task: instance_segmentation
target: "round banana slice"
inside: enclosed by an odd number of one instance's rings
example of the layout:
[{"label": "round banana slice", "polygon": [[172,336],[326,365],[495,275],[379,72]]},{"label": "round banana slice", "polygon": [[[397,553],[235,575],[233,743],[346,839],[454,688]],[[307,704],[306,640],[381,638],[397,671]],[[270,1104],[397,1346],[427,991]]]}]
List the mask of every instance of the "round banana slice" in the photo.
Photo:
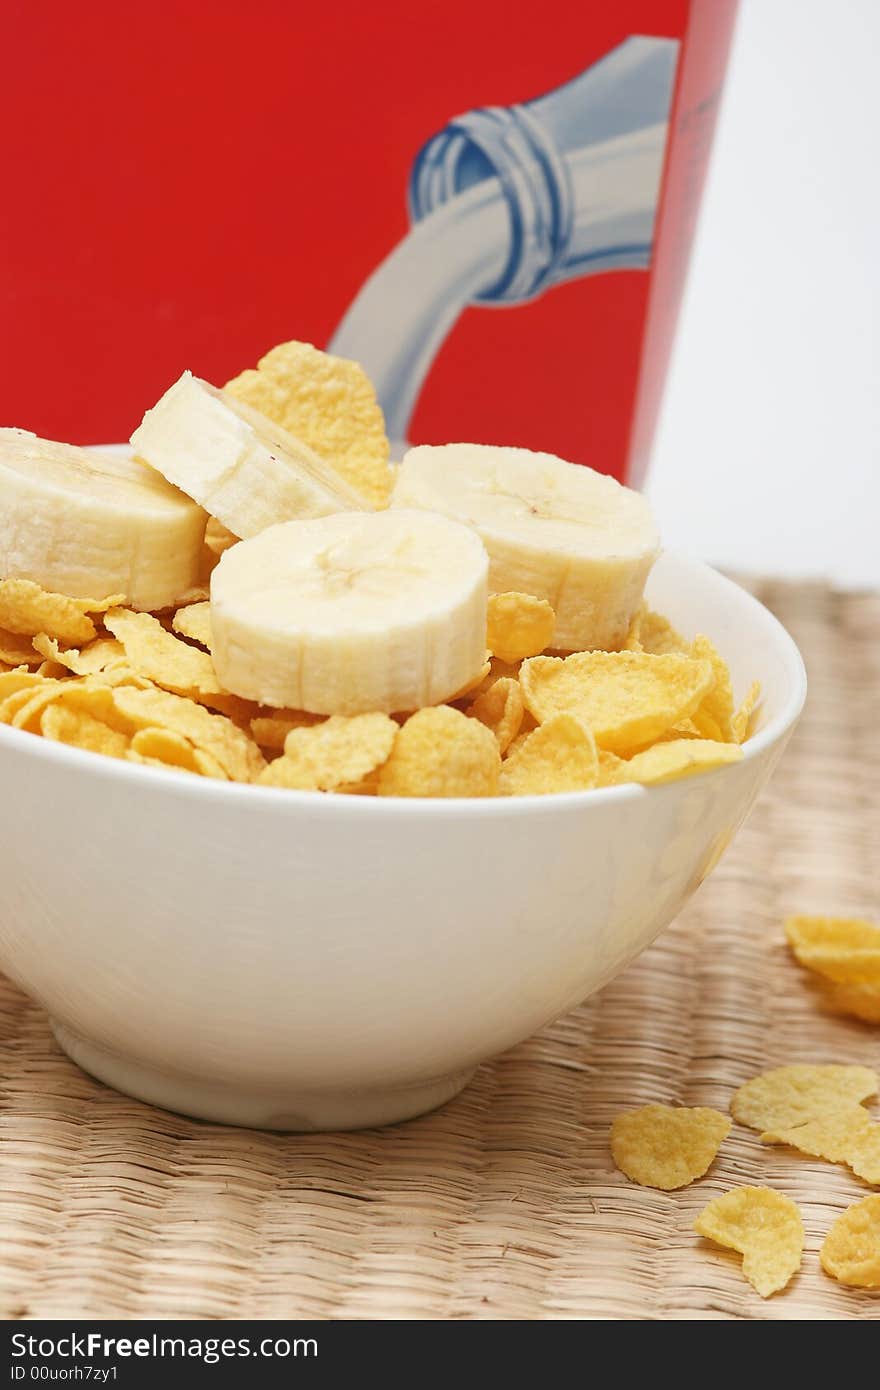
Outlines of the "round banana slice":
[{"label": "round banana slice", "polygon": [[490,592],[520,591],[548,600],[557,614],[553,647],[567,651],[620,647],[642,596],[645,581],[659,550],[659,537],[645,499],[608,477],[550,455],[524,449],[452,443],[444,446],[419,446],[408,451],[400,467],[392,499],[392,506],[427,508],[472,526],[480,535],[490,556]]},{"label": "round banana slice", "polygon": [[90,449],[44,440],[25,430],[5,428],[0,429],[0,577],[26,578],[51,591],[77,598],[101,599],[121,592],[132,607],[153,611],[168,607],[198,582],[206,515],[199,507],[152,470],[132,459],[127,450]]},{"label": "round banana slice", "polygon": [[312,518],[365,507],[363,498],[328,464],[309,447],[256,410],[186,371],[145,416],[130,440],[136,455],[201,505],[236,536],[249,539],[271,525],[296,518]]},{"label": "round banana slice", "polygon": [[488,559],[476,532],[437,515],[401,510],[335,516],[276,525],[226,551],[211,577],[212,654],[219,681],[230,691],[266,705],[283,706],[325,715],[408,711],[445,701],[469,683],[483,665],[485,653]]}]

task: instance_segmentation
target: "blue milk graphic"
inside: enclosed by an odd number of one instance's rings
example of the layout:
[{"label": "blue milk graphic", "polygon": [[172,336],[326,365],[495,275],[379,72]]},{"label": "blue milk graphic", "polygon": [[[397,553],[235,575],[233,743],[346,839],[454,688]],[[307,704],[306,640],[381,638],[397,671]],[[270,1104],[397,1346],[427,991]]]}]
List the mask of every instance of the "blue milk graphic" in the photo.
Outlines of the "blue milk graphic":
[{"label": "blue milk graphic", "polygon": [[508,306],[528,300],[565,281],[604,271],[649,266],[678,47],[677,40],[633,36],[570,82],[521,106],[478,108],[453,120],[417,154],[408,191],[412,229],[365,283],[335,333],[329,350],[362,363],[375,384],[391,440],[404,441],[421,386],[443,341],[467,305]]}]

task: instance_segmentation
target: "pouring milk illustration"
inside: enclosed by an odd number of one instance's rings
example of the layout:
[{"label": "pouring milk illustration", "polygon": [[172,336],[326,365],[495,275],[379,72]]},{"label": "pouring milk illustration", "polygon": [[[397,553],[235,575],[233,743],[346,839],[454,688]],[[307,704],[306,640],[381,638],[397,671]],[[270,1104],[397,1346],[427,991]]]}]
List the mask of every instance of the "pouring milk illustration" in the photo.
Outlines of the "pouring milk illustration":
[{"label": "pouring milk illustration", "polygon": [[679,43],[672,39],[631,37],[568,83],[523,105],[478,108],[454,119],[426,143],[416,156],[408,189],[411,230],[364,284],[329,343],[331,352],[360,361],[374,380],[391,440],[404,441],[415,404],[436,355],[464,308],[476,304],[497,308],[514,306],[564,282],[609,270],[649,268]]}]

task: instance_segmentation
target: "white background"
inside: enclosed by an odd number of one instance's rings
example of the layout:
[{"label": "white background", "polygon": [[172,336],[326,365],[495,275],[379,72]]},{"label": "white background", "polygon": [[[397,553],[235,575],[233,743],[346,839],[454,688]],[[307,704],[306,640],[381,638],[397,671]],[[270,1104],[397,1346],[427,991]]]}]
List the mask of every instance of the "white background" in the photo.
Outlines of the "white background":
[{"label": "white background", "polygon": [[648,489],[667,545],[741,572],[828,577],[848,587],[880,584],[880,0],[742,0],[734,48]]}]

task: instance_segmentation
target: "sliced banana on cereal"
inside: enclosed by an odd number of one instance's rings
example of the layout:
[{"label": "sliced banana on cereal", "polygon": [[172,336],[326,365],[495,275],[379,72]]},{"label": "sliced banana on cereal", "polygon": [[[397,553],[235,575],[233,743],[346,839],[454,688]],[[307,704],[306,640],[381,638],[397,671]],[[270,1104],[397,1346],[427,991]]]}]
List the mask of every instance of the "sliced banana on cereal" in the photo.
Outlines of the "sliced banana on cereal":
[{"label": "sliced banana on cereal", "polygon": [[609,477],[550,455],[525,449],[466,444],[415,447],[405,455],[394,488],[392,506],[427,508],[476,528],[490,555],[490,592],[520,591],[548,601],[556,615],[554,647],[563,651],[622,647],[642,597],[645,581],[659,551],[659,537],[646,500]]},{"label": "sliced banana on cereal", "polygon": [[185,371],[146,415],[130,441],[137,456],[192,498],[237,537],[252,538],[270,525],[296,518],[313,518],[365,507],[364,500],[335,469],[303,442],[247,404]]},{"label": "sliced banana on cereal", "polygon": [[197,583],[207,516],[193,501],[125,451],[93,450],[42,439],[24,429],[0,428],[0,578],[32,581],[48,591],[75,599],[97,599],[121,594],[133,608],[155,611],[170,606]]},{"label": "sliced banana on cereal", "polygon": [[401,712],[437,704],[456,695],[483,670],[485,654],[488,558],[477,533],[446,518],[421,511],[352,512],[276,525],[228,550],[213,573],[211,583],[212,656],[223,688],[266,705],[330,715],[370,711]]}]

